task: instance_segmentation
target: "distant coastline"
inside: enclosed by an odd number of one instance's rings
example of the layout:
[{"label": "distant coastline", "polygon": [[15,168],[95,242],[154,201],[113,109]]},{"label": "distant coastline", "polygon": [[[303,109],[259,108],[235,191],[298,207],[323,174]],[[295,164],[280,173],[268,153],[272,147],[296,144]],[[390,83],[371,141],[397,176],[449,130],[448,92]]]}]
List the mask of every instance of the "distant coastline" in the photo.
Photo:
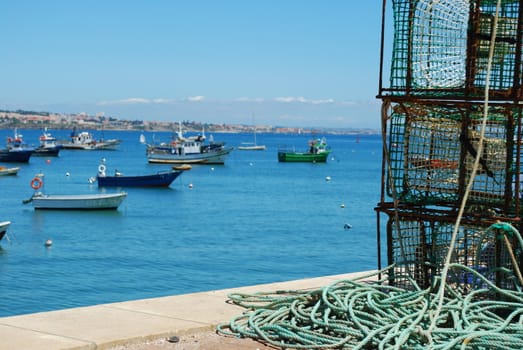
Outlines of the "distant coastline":
[{"label": "distant coastline", "polygon": [[[173,131],[178,130],[178,121],[170,122],[134,120],[119,119],[102,115],[89,115],[85,113],[75,114],[64,114],[18,110],[14,111],[0,110],[0,129],[41,129],[45,128],[54,129],[77,129],[100,130],[137,131]],[[291,127],[260,125],[255,125],[257,132],[262,133],[309,134],[345,134],[349,135],[376,134],[381,132],[377,129],[320,128],[312,127]],[[203,127],[207,132],[226,133],[240,133],[253,131],[254,125],[242,124],[214,124],[181,120],[185,131],[201,131]]]}]

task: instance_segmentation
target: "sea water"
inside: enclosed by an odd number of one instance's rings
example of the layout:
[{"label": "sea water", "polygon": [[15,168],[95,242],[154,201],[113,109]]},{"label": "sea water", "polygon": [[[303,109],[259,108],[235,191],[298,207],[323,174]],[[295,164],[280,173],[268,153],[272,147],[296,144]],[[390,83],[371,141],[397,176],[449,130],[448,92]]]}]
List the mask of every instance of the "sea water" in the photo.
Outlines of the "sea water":
[{"label": "sea water", "polygon": [[[116,151],[92,151],[62,150],[59,157],[31,157],[29,164],[1,164],[21,167],[18,176],[0,177],[0,221],[12,221],[7,237],[0,242],[0,317],[98,304],[188,293],[376,269],[378,265],[375,207],[380,198],[382,141],[379,135],[325,135],[333,151],[326,163],[278,163],[276,150],[281,147],[305,150],[311,135],[257,134],[257,143],[267,145],[266,151],[233,151],[222,165],[195,165],[175,180],[169,188],[100,189],[89,181],[97,172],[101,159],[105,157],[108,174],[116,170],[129,175],[146,174],[169,169],[170,165],[147,164],[144,145],[139,142],[141,131],[93,131],[96,138],[117,138],[123,141]],[[117,211],[35,211],[31,204],[21,203],[32,195],[31,180],[37,174],[44,174],[44,192],[51,194],[70,194],[126,191],[129,195]],[[215,134],[213,138],[233,147],[252,140],[252,134]],[[147,141],[168,141],[171,136],[169,132],[146,132]],[[40,134],[38,130],[20,130],[25,142],[36,144]],[[57,139],[67,139],[69,130],[51,130]],[[12,135],[11,130],[0,130],[0,140]],[[47,239],[52,241],[52,246],[46,246]]]}]

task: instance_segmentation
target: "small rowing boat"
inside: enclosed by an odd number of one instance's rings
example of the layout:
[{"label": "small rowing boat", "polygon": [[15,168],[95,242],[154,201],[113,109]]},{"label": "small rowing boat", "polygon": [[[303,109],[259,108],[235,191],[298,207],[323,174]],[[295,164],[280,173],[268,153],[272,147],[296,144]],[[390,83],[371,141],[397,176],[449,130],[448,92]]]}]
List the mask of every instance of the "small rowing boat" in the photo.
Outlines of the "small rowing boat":
[{"label": "small rowing boat", "polygon": [[32,179],[30,184],[35,193],[28,199],[23,201],[24,204],[31,203],[35,209],[48,209],[71,210],[113,210],[117,209],[126,197],[127,193],[123,192],[117,193],[76,194],[50,195],[39,192],[43,185],[43,175],[41,174]]}]

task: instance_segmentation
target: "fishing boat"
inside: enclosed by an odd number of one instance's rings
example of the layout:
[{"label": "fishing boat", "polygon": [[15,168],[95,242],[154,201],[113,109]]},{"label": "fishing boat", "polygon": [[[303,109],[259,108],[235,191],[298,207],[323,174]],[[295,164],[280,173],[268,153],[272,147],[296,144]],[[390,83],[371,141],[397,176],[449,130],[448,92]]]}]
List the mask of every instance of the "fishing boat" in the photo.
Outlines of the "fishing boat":
[{"label": "fishing boat", "polygon": [[20,167],[13,167],[9,168],[4,166],[0,166],[0,176],[17,175],[19,170],[20,170]]},{"label": "fishing boat", "polygon": [[70,137],[70,141],[62,143],[62,148],[70,150],[112,150],[117,149],[122,140],[114,139],[103,140],[105,139],[96,140],[92,134],[86,131],[83,131],[78,133],[75,128],[71,133]]},{"label": "fishing boat", "polygon": [[157,145],[147,145],[146,155],[149,163],[191,164],[199,163],[202,164],[224,164],[226,157],[233,149],[232,147],[226,147],[224,142],[214,142],[212,136],[207,144],[204,130],[201,135],[185,137],[182,132],[181,125],[175,137],[170,143],[164,143]]},{"label": "fishing boat", "polygon": [[34,152],[34,148],[27,145],[22,139],[22,135],[18,133],[17,129],[15,129],[13,138],[9,137],[8,136],[7,141],[6,148],[0,150],[0,161],[5,162],[28,163],[31,156]]},{"label": "fishing boat", "polygon": [[72,210],[116,210],[128,194],[124,192],[116,193],[82,194],[60,195],[47,195],[37,191],[30,199],[35,209],[49,209]]},{"label": "fishing boat", "polygon": [[43,185],[43,175],[39,174],[32,179],[30,184],[35,193],[28,199],[23,201],[24,204],[32,203],[35,209],[48,209],[71,210],[116,210],[127,196],[127,192],[111,193],[77,194],[49,195],[40,191]]},{"label": "fishing boat", "polygon": [[0,149],[0,161],[4,162],[13,163],[28,163],[31,156],[34,152],[34,150],[18,150],[4,149]]},{"label": "fishing boat", "polygon": [[266,146],[264,145],[258,145],[256,139],[256,129],[255,127],[253,132],[254,136],[254,141],[252,142],[243,142],[236,148],[239,150],[250,150],[255,151],[266,150]]},{"label": "fishing boat", "polygon": [[278,162],[318,162],[325,163],[331,151],[327,143],[325,137],[321,139],[316,139],[309,141],[309,146],[308,150],[302,152],[293,150],[283,150],[285,149],[278,150]]},{"label": "fishing boat", "polygon": [[39,138],[39,146],[35,148],[34,156],[58,156],[60,150],[64,147],[60,144],[58,144],[57,139],[48,132],[47,127]]},{"label": "fishing boat", "polygon": [[169,187],[172,182],[183,172],[171,170],[158,172],[154,174],[129,176],[123,174],[116,170],[114,176],[110,176],[106,175],[106,166],[102,162],[98,169],[98,174],[96,178],[99,187]]}]

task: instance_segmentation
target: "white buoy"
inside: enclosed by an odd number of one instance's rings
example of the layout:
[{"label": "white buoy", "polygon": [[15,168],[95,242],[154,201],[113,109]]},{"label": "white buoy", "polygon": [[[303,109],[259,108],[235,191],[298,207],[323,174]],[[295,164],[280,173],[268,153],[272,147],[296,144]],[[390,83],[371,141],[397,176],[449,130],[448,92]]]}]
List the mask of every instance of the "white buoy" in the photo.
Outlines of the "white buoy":
[{"label": "white buoy", "polygon": [[71,175],[69,174],[71,173],[67,172],[65,174],[67,177]]},{"label": "white buoy", "polygon": [[52,246],[53,243],[51,239],[47,239],[45,242],[45,246],[48,247]]},{"label": "white buoy", "polygon": [[191,189],[193,188],[193,184],[191,183],[187,186]]},{"label": "white buoy", "polygon": [[345,204],[342,203],[340,206],[341,208],[345,208]]},{"label": "white buoy", "polygon": [[325,181],[330,181],[331,179],[330,175],[329,177],[328,175],[325,179],[327,180]]},{"label": "white buoy", "polygon": [[211,167],[211,171],[214,171],[214,167]]}]

